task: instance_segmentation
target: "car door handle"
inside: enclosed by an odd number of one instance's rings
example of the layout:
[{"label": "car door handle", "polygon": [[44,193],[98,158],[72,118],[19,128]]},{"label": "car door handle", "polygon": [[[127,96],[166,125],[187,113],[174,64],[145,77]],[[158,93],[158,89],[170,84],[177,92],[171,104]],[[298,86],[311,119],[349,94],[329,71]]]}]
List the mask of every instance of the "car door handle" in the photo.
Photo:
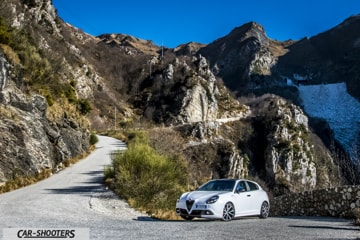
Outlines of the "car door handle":
[{"label": "car door handle", "polygon": [[251,197],[250,193],[248,196],[247,194],[247,197]]}]

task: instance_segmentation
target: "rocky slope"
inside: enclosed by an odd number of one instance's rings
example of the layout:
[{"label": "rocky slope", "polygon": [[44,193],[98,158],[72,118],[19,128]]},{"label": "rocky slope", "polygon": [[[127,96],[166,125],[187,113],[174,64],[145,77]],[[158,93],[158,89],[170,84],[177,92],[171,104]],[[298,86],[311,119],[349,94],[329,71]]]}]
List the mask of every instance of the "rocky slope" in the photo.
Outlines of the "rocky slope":
[{"label": "rocky slope", "polygon": [[35,174],[47,169],[53,169],[59,166],[64,161],[84,153],[89,149],[89,132],[87,122],[83,123],[77,119],[76,115],[70,116],[65,113],[57,119],[50,120],[48,105],[45,97],[37,94],[28,95],[23,93],[14,83],[11,75],[7,74],[11,71],[7,66],[12,67],[6,60],[3,55],[0,55],[0,62],[3,66],[2,71],[4,73],[0,78],[2,85],[0,93],[0,130],[1,134],[0,149],[0,183],[18,176]]},{"label": "rocky slope", "polygon": [[[9,35],[17,33],[19,38],[6,42],[3,38],[0,50],[0,129],[1,134],[0,149],[0,183],[21,176],[30,176],[38,173],[46,169],[56,169],[65,161],[87,152],[89,148],[89,122],[76,110],[76,106],[72,106],[61,97],[55,102],[50,101],[45,87],[36,89],[30,86],[47,77],[41,71],[55,70],[55,66],[48,65],[48,61],[40,59],[40,51],[47,51],[56,54],[55,49],[50,47],[46,39],[57,39],[60,35],[60,31],[57,26],[55,10],[49,1],[35,1],[28,5],[21,4],[17,1],[6,1],[1,3],[1,10],[2,16],[6,16],[14,29],[19,29],[28,27],[25,23],[30,21],[30,23],[45,28],[45,34],[41,36],[41,31],[33,35],[41,40],[35,47],[40,50],[33,48],[33,43],[25,42],[29,39],[16,30],[9,30]],[[21,51],[28,51],[31,56],[24,58],[26,54]],[[77,72],[74,70],[70,72],[76,76]],[[31,64],[35,64],[34,68],[29,69]],[[69,68],[74,69],[67,64],[63,64]],[[53,77],[46,80],[54,80]]]},{"label": "rocky slope", "polygon": [[[0,59],[0,102],[1,140],[0,182],[10,179],[17,174],[35,173],[44,168],[52,168],[63,161],[87,150],[89,146],[88,138],[90,130],[102,131],[114,128],[137,128],[150,125],[161,126],[181,134],[185,142],[183,150],[192,169],[191,180],[194,185],[214,177],[252,177],[264,181],[275,194],[336,185],[342,181],[342,175],[337,170],[336,161],[331,157],[330,153],[309,126],[307,117],[299,107],[278,96],[270,95],[237,99],[242,94],[261,89],[265,92],[278,87],[284,87],[285,83],[280,71],[276,70],[279,62],[296,43],[292,42],[276,42],[267,37],[264,30],[259,24],[249,23],[234,29],[229,35],[219,39],[208,45],[190,43],[171,49],[156,46],[152,42],[121,34],[106,34],[96,37],[89,35],[59,19],[49,0],[5,0],[0,5],[0,15],[11,27],[7,31],[12,41],[1,38]],[[22,38],[13,38],[15,33]]]}]

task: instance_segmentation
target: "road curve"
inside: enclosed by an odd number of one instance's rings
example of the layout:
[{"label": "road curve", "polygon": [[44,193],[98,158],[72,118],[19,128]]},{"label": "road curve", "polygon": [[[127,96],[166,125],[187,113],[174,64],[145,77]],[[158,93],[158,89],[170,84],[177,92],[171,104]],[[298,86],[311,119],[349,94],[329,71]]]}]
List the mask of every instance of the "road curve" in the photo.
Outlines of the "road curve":
[{"label": "road curve", "polygon": [[285,218],[271,218],[264,220],[256,218],[244,218],[229,222],[196,220],[191,222],[181,221],[156,221],[143,214],[132,209],[124,202],[115,198],[102,184],[104,166],[110,164],[110,154],[115,150],[123,149],[125,146],[123,142],[112,138],[99,136],[99,142],[96,146],[96,150],[91,155],[74,165],[54,175],[47,179],[30,186],[0,195],[0,239],[3,239],[2,229],[7,228],[88,228],[90,232],[90,239],[108,240],[115,239],[249,239],[355,239],[360,238],[359,228],[352,225],[350,221],[342,219],[326,218],[307,218],[303,217]]}]

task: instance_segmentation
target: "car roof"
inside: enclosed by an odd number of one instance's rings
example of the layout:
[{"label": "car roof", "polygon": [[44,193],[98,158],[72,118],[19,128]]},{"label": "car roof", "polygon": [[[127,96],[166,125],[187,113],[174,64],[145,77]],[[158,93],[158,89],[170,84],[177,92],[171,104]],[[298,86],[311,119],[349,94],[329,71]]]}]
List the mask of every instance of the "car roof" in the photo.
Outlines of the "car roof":
[{"label": "car roof", "polygon": [[257,184],[260,188],[261,186],[255,181],[250,180],[246,179],[242,179],[230,178],[224,178],[220,179],[213,179],[208,181],[208,182],[215,181],[235,181],[237,182],[242,181],[246,181],[251,182]]}]

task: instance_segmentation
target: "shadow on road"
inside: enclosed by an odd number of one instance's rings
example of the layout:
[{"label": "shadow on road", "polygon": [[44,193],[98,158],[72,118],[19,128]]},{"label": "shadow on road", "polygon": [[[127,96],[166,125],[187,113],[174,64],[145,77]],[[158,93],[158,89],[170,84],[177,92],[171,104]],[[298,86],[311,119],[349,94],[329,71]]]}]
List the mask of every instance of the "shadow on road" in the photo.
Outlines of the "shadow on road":
[{"label": "shadow on road", "polygon": [[52,193],[57,194],[78,194],[87,196],[91,196],[94,192],[103,192],[104,190],[105,189],[101,186],[72,186],[74,187],[64,188],[60,188],[48,189],[44,189]]},{"label": "shadow on road", "polygon": [[103,176],[103,171],[99,170],[97,171],[91,171],[82,173],[82,174],[91,175],[90,179],[84,182],[80,182],[78,186],[71,186],[64,188],[55,188],[45,189],[45,190],[55,194],[77,194],[81,195],[90,196],[94,193],[100,192],[104,192],[105,191],[105,187],[103,184],[104,174]]},{"label": "shadow on road", "polygon": [[124,142],[117,142],[112,144],[111,145],[111,146],[115,146],[121,148],[125,148],[126,150],[127,146]]},{"label": "shadow on road", "polygon": [[356,226],[341,227],[325,226],[309,226],[303,225],[305,226],[299,225],[289,225],[289,227],[296,228],[314,229],[322,229],[337,230],[341,230],[356,231],[360,231],[360,229],[355,227]]}]

